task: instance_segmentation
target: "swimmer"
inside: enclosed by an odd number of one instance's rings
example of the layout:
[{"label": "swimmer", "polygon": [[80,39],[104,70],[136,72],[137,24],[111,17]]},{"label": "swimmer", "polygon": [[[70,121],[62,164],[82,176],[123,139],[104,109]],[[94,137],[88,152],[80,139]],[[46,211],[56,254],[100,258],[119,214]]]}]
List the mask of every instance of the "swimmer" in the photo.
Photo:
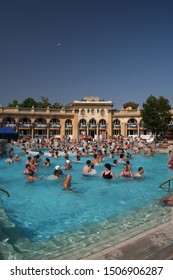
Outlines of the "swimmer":
[{"label": "swimmer", "polygon": [[91,166],[91,170],[89,174],[93,175],[98,173],[97,172],[95,169],[94,163],[91,163],[91,164],[90,168]]},{"label": "swimmer", "polygon": [[111,171],[111,165],[108,163],[106,163],[105,166],[105,170],[103,171],[101,176],[105,179],[110,179],[114,178],[115,180],[116,177],[114,173],[114,172]]},{"label": "swimmer", "polygon": [[144,168],[143,167],[139,167],[138,170],[138,172],[134,174],[134,178],[141,178],[143,173],[144,173]]},{"label": "swimmer", "polygon": [[120,154],[120,158],[119,158],[118,162],[124,162],[124,154]]},{"label": "swimmer", "polygon": [[29,182],[33,182],[32,181],[43,179],[41,177],[37,178],[38,177],[34,177],[34,172],[31,170],[28,177],[27,177]]},{"label": "swimmer", "polygon": [[12,164],[13,162],[13,155],[10,155],[8,159],[7,158],[6,162]]},{"label": "swimmer", "polygon": [[23,173],[27,175],[29,175],[32,170],[30,166],[30,164],[26,164],[26,168]]},{"label": "swimmer", "polygon": [[131,165],[129,160],[126,160],[126,163],[128,167],[128,169],[132,169],[132,165]]},{"label": "swimmer", "polygon": [[47,157],[43,164],[45,166],[50,166],[51,165],[49,157],[48,159]]},{"label": "swimmer", "polygon": [[92,162],[94,165],[96,164],[99,164],[99,160],[97,154],[94,154],[94,160],[93,158]]},{"label": "swimmer", "polygon": [[60,175],[64,174],[63,173],[59,165],[56,165],[55,168],[55,170],[57,170],[59,174]]},{"label": "swimmer", "polygon": [[111,166],[114,167],[118,166],[117,165],[117,160],[115,160],[117,159],[113,160],[113,162]]},{"label": "swimmer", "polygon": [[88,160],[87,159],[86,164],[83,168],[82,173],[84,175],[88,175],[91,171],[91,162],[92,161]]},{"label": "swimmer", "polygon": [[54,179],[59,179],[60,178],[60,174],[58,169],[57,171],[55,168],[54,173]]},{"label": "swimmer", "polygon": [[128,165],[126,164],[124,164],[124,168],[122,172],[120,172],[119,177],[133,177],[132,171],[128,169]]},{"label": "swimmer", "polygon": [[68,174],[67,173],[66,178],[63,184],[65,190],[69,191],[73,191],[70,189],[71,183],[71,176],[72,175]]},{"label": "swimmer", "polygon": [[72,167],[71,163],[70,165],[70,160],[68,159],[66,159],[66,165],[62,167],[65,169],[71,169]]},{"label": "swimmer", "polygon": [[20,157],[17,155],[16,155],[14,160],[17,162],[21,161]]}]

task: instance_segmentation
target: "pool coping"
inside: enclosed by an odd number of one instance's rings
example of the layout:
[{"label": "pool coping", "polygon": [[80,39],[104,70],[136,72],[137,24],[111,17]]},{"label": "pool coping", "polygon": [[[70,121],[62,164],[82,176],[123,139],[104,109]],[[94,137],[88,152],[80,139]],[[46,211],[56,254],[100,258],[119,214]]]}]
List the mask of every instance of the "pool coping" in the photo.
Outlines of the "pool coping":
[{"label": "pool coping", "polygon": [[[134,251],[135,244],[142,240],[146,239],[148,234],[155,234],[156,241],[158,236],[161,236],[156,231],[165,229],[172,224],[173,218],[173,207],[172,210],[164,214],[164,216],[158,216],[158,218],[155,216],[154,220],[149,220],[144,223],[128,229],[128,230],[121,232],[117,231],[116,225],[110,228],[105,227],[102,234],[103,234],[101,239],[97,239],[97,234],[99,234],[99,231],[95,233],[92,242],[82,241],[78,243],[79,245],[78,247],[74,247],[70,245],[61,249],[57,247],[51,247],[48,249],[54,249],[46,252],[49,253],[45,256],[42,250],[37,251],[35,255],[30,254],[26,257],[25,255],[26,250],[36,250],[35,244],[31,242],[24,237],[19,235],[20,238],[13,244],[8,244],[8,238],[3,245],[3,246],[7,247],[12,245],[20,251],[22,249],[20,256],[16,251],[13,257],[20,259],[47,260],[70,260],[109,259],[113,257],[113,259],[125,259],[139,259],[142,253],[140,252],[133,257],[132,252],[129,256],[126,251],[127,251],[128,246],[132,246],[131,251],[138,252],[138,246]],[[20,230],[9,221],[10,227],[12,231],[12,236],[20,234]],[[26,249],[20,246],[24,240],[26,243]],[[151,236],[147,238],[151,242],[154,237]],[[166,209],[171,210],[170,207],[166,207]],[[158,246],[163,245],[159,242],[155,243],[159,243]],[[144,250],[147,245],[144,244]],[[2,247],[3,252],[6,249]],[[153,248],[153,251],[157,249],[158,248]],[[172,238],[170,243],[173,243]],[[147,257],[143,256],[142,259]],[[170,239],[169,235],[167,239]],[[172,256],[173,254],[173,248],[172,250]],[[45,244],[44,242],[43,248]]]},{"label": "pool coping", "polygon": [[124,241],[118,244],[94,254],[91,255],[85,258],[80,258],[83,260],[145,260],[143,259],[150,260],[169,260],[173,259],[173,234],[172,236],[173,230],[173,207],[172,210],[172,214],[171,221],[165,223],[146,231]]}]

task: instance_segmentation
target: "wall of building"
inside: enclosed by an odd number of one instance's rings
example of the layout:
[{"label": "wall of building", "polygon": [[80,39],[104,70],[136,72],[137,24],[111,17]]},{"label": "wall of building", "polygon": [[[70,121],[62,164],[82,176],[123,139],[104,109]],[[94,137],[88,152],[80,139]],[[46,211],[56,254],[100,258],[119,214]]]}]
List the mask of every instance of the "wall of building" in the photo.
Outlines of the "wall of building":
[{"label": "wall of building", "polygon": [[95,139],[101,139],[99,140],[110,139],[118,135],[122,135],[125,137],[130,136],[139,136],[147,133],[146,129],[142,127],[142,119],[140,116],[140,110],[113,110],[113,101],[105,101],[98,98],[87,99],[80,101],[74,101],[70,110],[46,108],[18,108],[20,107],[12,108],[8,108],[0,107],[0,127],[9,127],[18,131],[21,136],[34,138],[40,136],[50,137],[53,136],[61,138],[69,138],[78,140],[80,138],[88,135]]}]

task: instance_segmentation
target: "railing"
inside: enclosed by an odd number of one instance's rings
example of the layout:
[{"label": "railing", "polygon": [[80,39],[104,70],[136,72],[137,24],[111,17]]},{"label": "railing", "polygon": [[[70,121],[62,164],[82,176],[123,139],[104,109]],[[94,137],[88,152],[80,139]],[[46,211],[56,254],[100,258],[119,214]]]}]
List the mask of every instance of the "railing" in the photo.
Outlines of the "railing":
[{"label": "railing", "polygon": [[38,128],[47,128],[48,126],[48,124],[44,124],[40,123],[42,124],[35,124],[35,127]]},{"label": "railing", "polygon": [[71,124],[66,124],[66,126],[64,127],[68,128],[72,128],[74,126]]},{"label": "railing", "polygon": [[106,128],[106,124],[101,124],[100,123],[99,128]]},{"label": "railing", "polygon": [[57,109],[46,107],[48,108],[33,108],[35,107],[30,108],[26,108],[14,107],[16,108],[8,107],[0,107],[0,113],[5,114],[10,114],[14,113],[21,114],[52,114],[63,114],[68,115],[73,114],[74,111],[71,109],[66,109],[66,110],[62,108],[63,109]]},{"label": "railing", "polygon": [[130,128],[137,128],[138,125],[136,124],[128,124],[127,127]]},{"label": "railing", "polygon": [[86,124],[83,124],[79,125],[79,128],[86,128],[88,126]]},{"label": "railing", "polygon": [[57,123],[58,124],[50,124],[50,127],[53,128],[60,128],[61,126],[61,125]]},{"label": "railing", "polygon": [[16,126],[16,124],[9,123],[4,125],[6,126],[4,127],[15,128]]},{"label": "railing", "polygon": [[120,128],[120,124],[115,124],[114,123],[113,128]]},{"label": "railing", "polygon": [[96,128],[98,126],[96,124],[92,124],[91,123],[90,128]]},{"label": "railing", "polygon": [[23,123],[19,123],[19,128],[25,127],[28,128],[32,128],[33,125],[31,124]]},{"label": "railing", "polygon": [[133,115],[137,117],[138,116],[140,116],[140,110],[125,110],[121,109],[123,110],[116,110],[114,111],[113,109],[112,115],[114,116],[118,116],[116,115],[121,116],[125,115],[123,116],[132,115]]}]

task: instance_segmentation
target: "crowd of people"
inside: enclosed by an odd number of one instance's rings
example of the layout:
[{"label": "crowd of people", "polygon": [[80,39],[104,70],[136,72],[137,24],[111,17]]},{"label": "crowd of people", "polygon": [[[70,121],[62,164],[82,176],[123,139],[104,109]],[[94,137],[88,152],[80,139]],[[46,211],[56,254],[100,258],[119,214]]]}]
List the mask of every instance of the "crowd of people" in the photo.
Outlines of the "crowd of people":
[{"label": "crowd of people", "polygon": [[[75,162],[80,162],[82,158],[90,157],[91,159],[87,159],[85,165],[81,171],[82,175],[96,175],[101,177],[104,179],[116,179],[115,171],[113,173],[112,168],[118,166],[116,165],[123,162],[123,169],[117,177],[139,178],[143,178],[144,168],[140,166],[137,171],[133,175],[132,170],[132,166],[130,160],[133,154],[138,154],[143,153],[144,156],[153,156],[153,150],[150,146],[144,149],[140,144],[136,149],[134,143],[127,139],[119,138],[120,139],[116,142],[109,141],[101,144],[83,141],[79,143],[65,143],[60,141],[55,144],[53,139],[46,141],[45,139],[37,141],[32,142],[20,143],[15,144],[15,146],[21,147],[22,153],[26,156],[25,169],[23,173],[27,176],[28,181],[31,182],[43,179],[42,177],[38,177],[37,174],[39,163],[46,167],[51,166],[51,158],[57,158],[62,157],[62,151],[63,155],[65,164],[61,167],[58,165],[55,166],[55,169],[52,175],[50,175],[50,179],[59,179],[63,174],[62,169],[67,170],[69,174],[64,174],[65,178],[63,184],[64,189],[70,191],[71,189],[71,182],[72,176],[70,172],[72,168],[73,161],[69,158],[69,154],[76,158]],[[20,161],[20,156],[15,154],[13,146],[14,144],[13,142],[9,151],[9,156],[6,161],[6,162],[11,164],[15,161]],[[103,164],[103,158],[105,162],[107,158],[108,159],[112,159],[112,164],[108,162],[104,164],[104,169],[101,174],[97,174],[96,166]],[[43,163],[40,163],[40,160],[45,153],[40,150],[43,148],[49,148],[49,152],[44,159]],[[37,150],[38,152],[33,156],[32,152],[34,152]],[[119,159],[114,159],[116,155]]]}]

